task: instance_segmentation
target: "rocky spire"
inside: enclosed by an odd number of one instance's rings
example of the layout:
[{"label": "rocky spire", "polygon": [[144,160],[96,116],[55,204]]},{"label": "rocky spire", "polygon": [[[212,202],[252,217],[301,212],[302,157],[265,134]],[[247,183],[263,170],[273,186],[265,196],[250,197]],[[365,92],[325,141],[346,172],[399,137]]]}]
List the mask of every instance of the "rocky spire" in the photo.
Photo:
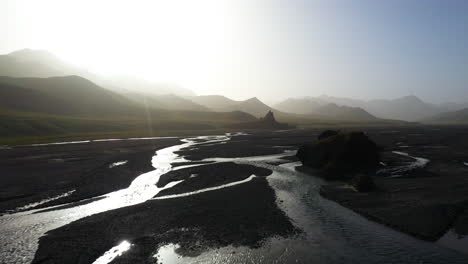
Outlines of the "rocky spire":
[{"label": "rocky spire", "polygon": [[273,112],[270,110],[265,116],[263,119],[265,121],[269,122],[274,123],[276,122]]}]

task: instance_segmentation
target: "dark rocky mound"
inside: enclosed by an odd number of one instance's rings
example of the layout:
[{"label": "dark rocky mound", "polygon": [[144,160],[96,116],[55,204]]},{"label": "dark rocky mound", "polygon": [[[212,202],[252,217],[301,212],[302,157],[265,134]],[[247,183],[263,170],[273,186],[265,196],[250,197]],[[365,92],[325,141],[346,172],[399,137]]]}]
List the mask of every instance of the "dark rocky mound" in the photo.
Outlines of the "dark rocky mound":
[{"label": "dark rocky mound", "polygon": [[351,183],[356,190],[360,192],[368,192],[373,190],[377,187],[376,186],[373,179],[371,175],[367,174],[358,174],[354,176],[351,182]]},{"label": "dark rocky mound", "polygon": [[272,123],[277,123],[277,122],[272,111],[269,111],[262,120],[265,122]]},{"label": "dark rocky mound", "polygon": [[286,129],[293,128],[293,127],[287,124],[277,122],[272,111],[269,111],[264,117],[252,122],[245,122],[232,125],[230,126],[233,128],[238,128],[257,129]]},{"label": "dark rocky mound", "polygon": [[340,131],[334,130],[325,130],[325,131],[319,134],[318,139],[319,140],[320,140],[331,137],[331,136],[335,136],[335,135],[339,134]]},{"label": "dark rocky mound", "polygon": [[322,177],[328,180],[339,180],[350,179],[357,173],[364,173],[373,171],[379,166],[379,154],[377,145],[372,141],[362,132],[351,132],[345,133],[341,132],[335,135],[301,146],[296,155],[304,166],[318,169]]}]

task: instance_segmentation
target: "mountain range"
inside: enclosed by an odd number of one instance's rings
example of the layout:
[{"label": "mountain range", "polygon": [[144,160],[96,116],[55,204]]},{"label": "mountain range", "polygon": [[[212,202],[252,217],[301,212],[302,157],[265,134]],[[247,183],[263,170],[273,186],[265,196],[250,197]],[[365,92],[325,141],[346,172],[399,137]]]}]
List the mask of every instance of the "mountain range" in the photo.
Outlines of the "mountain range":
[{"label": "mountain range", "polygon": [[426,119],[422,121],[425,123],[448,124],[459,124],[468,123],[468,108],[463,108],[463,109],[455,111],[450,111],[441,113]]},{"label": "mountain range", "polygon": [[377,118],[363,109],[359,107],[352,107],[344,105],[339,105],[335,103],[326,101],[319,98],[314,98],[309,97],[305,98],[289,98],[273,106],[274,107],[285,112],[308,115],[306,114],[314,114],[319,115],[326,116],[330,118],[337,118],[347,120],[376,120]]},{"label": "mountain range", "polygon": [[355,108],[350,110],[358,112],[364,111],[375,117],[386,119],[410,121],[422,121],[444,112],[451,110],[460,110],[468,105],[461,103],[460,104],[448,103],[438,105],[425,102],[419,98],[413,95],[392,99],[359,100],[350,98],[340,97],[333,97],[325,95],[314,97],[290,98],[274,105],[275,108],[284,111],[296,113],[324,113],[320,110],[324,105],[331,104],[335,104],[338,106]]},{"label": "mountain range", "polygon": [[[367,101],[341,97],[332,97],[324,95],[316,97],[289,98],[272,106],[267,105],[256,97],[245,100],[233,100],[221,95],[205,95],[197,96],[191,91],[173,84],[153,83],[133,77],[119,76],[110,79],[69,64],[64,62],[49,52],[25,49],[0,56],[0,114],[2,118],[0,125],[0,134],[14,134],[16,130],[28,136],[29,130],[73,133],[82,129],[83,122],[87,122],[97,130],[128,129],[129,123],[140,129],[151,126],[155,129],[185,129],[189,128],[204,129],[238,123],[253,122],[271,112],[281,122],[297,125],[307,125],[356,122],[361,123],[392,124],[393,120],[418,121],[436,123],[445,123],[468,122],[466,104],[450,104],[436,105],[425,102],[415,96],[407,96],[390,100],[371,100]],[[106,119],[106,122],[89,121]]]},{"label": "mountain range", "polygon": [[139,92],[155,94],[166,94],[171,93],[184,96],[194,95],[193,91],[184,88],[173,84],[163,83],[154,83],[138,78],[130,76],[118,75],[110,77],[100,75],[72,65],[63,61],[53,54],[47,51],[39,50],[24,49],[4,55],[0,55],[0,76],[21,77],[37,77],[42,78],[74,75],[83,77],[97,84],[98,85],[117,92]]}]

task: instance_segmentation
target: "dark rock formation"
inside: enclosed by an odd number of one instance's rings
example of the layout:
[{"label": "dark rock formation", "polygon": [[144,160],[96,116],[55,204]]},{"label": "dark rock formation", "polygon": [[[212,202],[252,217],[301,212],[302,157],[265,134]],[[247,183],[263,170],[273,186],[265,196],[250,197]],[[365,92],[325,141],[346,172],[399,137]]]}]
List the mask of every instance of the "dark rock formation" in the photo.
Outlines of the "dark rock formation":
[{"label": "dark rock formation", "polygon": [[354,176],[351,182],[351,183],[356,190],[360,192],[368,192],[373,190],[377,187],[376,186],[373,179],[371,175],[367,174],[358,174]]},{"label": "dark rock formation", "polygon": [[375,170],[379,163],[379,152],[376,144],[372,141],[362,132],[354,132],[344,133],[342,132],[338,134],[300,147],[296,155],[304,166],[310,167],[319,170],[321,176],[326,179],[331,180],[337,180],[350,179],[355,173],[369,172]]},{"label": "dark rock formation", "polygon": [[269,111],[265,116],[265,117],[259,119],[259,120],[251,122],[245,122],[236,124],[231,126],[231,127],[236,128],[259,129],[284,129],[293,128],[293,127],[287,124],[277,122],[272,111]]},{"label": "dark rock formation", "polygon": [[277,122],[272,111],[269,111],[262,120],[266,122],[277,123]]},{"label": "dark rock formation", "polygon": [[327,130],[319,134],[318,139],[319,140],[320,140],[333,136],[337,135],[340,131],[334,130]]}]

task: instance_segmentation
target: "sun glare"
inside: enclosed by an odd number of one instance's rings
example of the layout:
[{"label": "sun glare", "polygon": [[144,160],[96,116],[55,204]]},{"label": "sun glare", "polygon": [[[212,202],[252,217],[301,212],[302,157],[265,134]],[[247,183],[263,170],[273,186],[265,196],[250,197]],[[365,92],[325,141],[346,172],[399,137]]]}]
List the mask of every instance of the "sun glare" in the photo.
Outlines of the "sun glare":
[{"label": "sun glare", "polygon": [[29,19],[23,25],[34,32],[31,42],[38,48],[46,48],[68,61],[104,74],[124,73],[165,81],[172,81],[180,83],[192,83],[212,72],[218,61],[223,57],[232,27],[226,1],[207,0],[201,1],[185,1],[181,0],[163,1],[81,1],[72,3],[65,1],[53,1],[31,1],[23,2],[24,7],[17,10]]}]

